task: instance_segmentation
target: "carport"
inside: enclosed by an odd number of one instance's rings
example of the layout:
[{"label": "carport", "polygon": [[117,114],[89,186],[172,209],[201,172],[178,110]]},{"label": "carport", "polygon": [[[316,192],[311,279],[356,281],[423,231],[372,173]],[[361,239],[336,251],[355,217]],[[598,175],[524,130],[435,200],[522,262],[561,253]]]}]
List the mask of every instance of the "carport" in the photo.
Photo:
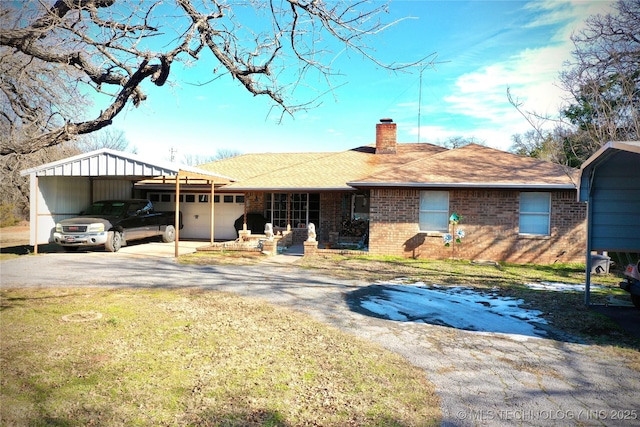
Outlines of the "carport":
[{"label": "carport", "polygon": [[[185,184],[197,184],[209,186],[212,200],[216,187],[230,183],[233,179],[193,167],[168,163],[164,164],[149,162],[133,154],[121,152],[106,148],[82,154],[21,171],[22,176],[30,176],[30,243],[37,254],[39,244],[49,243],[56,223],[65,218],[76,216],[83,209],[95,201],[103,199],[136,198],[134,186],[135,182],[152,178],[161,179],[163,183],[174,184],[176,195],[175,200],[176,224],[175,257],[179,252],[179,235],[180,185]],[[211,211],[211,242],[213,242],[214,216]]]},{"label": "carport", "polygon": [[606,251],[628,253],[640,253],[640,141],[632,142],[609,142],[588,159],[582,166],[578,194],[579,201],[587,202],[587,235],[585,305],[590,306],[590,288],[592,264],[592,251]]}]

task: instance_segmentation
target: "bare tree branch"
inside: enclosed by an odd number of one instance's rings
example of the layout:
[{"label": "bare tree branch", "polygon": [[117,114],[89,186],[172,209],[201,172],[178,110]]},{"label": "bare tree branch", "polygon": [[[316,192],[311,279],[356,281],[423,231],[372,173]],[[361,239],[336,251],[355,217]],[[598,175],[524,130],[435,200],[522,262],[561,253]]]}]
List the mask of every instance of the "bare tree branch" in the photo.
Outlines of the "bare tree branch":
[{"label": "bare tree branch", "polygon": [[[396,22],[382,23],[378,19],[388,6],[374,1],[339,1],[328,3],[312,0],[247,0],[241,3],[230,3],[224,0],[169,0],[153,2],[140,2],[132,0],[56,0],[48,7],[43,3],[25,2],[18,9],[14,3],[0,2],[0,57],[3,61],[0,79],[0,101],[3,107],[0,117],[0,131],[6,131],[0,142],[0,154],[34,152],[104,128],[128,105],[138,106],[147,98],[142,87],[147,80],[160,87],[170,81],[173,62],[199,61],[204,52],[212,54],[218,65],[215,72],[236,79],[248,93],[268,98],[284,115],[314,107],[318,98],[295,100],[292,95],[311,73],[322,76],[330,89],[334,75],[331,58],[337,51],[348,50],[391,71],[405,70],[412,65],[383,64],[377,60],[369,46],[370,38]],[[96,117],[86,118],[83,106],[93,98],[92,94],[100,94],[107,104]],[[75,95],[80,106],[72,109],[68,103]],[[433,61],[431,54],[419,61]],[[27,72],[21,72],[25,63],[29,65]]]},{"label": "bare tree branch", "polygon": [[[538,136],[536,143],[545,145],[536,147],[532,152],[552,153],[557,163],[577,167],[607,142],[617,140],[638,140],[640,124],[640,38],[638,34],[640,27],[640,0],[619,0],[614,4],[612,13],[588,17],[584,30],[570,36],[574,46],[571,59],[559,75],[560,85],[567,93],[568,105],[561,110],[557,119],[524,110],[522,103],[507,90],[507,99],[529,123]],[[522,138],[516,135],[515,142],[523,149]]]}]

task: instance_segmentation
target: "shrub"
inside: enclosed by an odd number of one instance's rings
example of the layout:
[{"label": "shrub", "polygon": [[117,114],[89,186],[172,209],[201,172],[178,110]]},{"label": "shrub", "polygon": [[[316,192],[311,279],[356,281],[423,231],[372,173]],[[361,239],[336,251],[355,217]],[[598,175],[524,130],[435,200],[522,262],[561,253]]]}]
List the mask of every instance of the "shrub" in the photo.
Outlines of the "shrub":
[{"label": "shrub", "polygon": [[0,227],[7,227],[12,226],[16,224],[20,221],[15,215],[15,205],[11,204],[6,204],[2,203],[4,204],[0,204]]}]

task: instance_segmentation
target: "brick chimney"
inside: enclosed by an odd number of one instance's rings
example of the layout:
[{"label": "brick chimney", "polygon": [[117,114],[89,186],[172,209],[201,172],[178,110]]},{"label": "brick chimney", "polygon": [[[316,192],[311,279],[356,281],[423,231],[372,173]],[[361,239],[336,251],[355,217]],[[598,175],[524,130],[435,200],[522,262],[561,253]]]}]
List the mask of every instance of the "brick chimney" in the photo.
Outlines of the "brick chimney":
[{"label": "brick chimney", "polygon": [[376,154],[396,154],[396,144],[397,134],[396,125],[391,118],[380,119],[380,123],[376,124]]}]

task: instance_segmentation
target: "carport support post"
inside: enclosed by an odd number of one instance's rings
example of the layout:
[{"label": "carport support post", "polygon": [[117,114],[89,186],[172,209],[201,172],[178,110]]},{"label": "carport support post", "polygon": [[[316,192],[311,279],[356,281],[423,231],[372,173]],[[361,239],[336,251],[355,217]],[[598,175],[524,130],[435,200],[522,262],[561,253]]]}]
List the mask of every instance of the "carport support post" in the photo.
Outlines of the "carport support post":
[{"label": "carport support post", "polygon": [[175,255],[176,259],[179,255],[179,242],[180,220],[180,174],[179,170],[176,176],[175,207]]},{"label": "carport support post", "polygon": [[589,194],[587,202],[587,233],[586,256],[585,287],[585,300],[584,302],[586,307],[590,307],[590,293],[591,275],[592,263],[591,256],[592,246],[591,242],[592,236],[592,226],[591,222],[592,212],[592,202],[591,191],[592,187],[590,184],[589,190]]},{"label": "carport support post", "polygon": [[210,226],[210,244],[213,245],[214,243],[214,181],[210,181],[211,188],[210,201],[210,219],[211,217]]},{"label": "carport support post", "polygon": [[39,233],[38,227],[39,217],[38,213],[39,185],[39,180],[36,172],[35,177],[35,201],[34,205],[35,213],[34,217],[35,219],[35,226],[34,224],[35,229],[34,234],[35,232],[34,247],[34,254],[38,254],[38,231]]}]

